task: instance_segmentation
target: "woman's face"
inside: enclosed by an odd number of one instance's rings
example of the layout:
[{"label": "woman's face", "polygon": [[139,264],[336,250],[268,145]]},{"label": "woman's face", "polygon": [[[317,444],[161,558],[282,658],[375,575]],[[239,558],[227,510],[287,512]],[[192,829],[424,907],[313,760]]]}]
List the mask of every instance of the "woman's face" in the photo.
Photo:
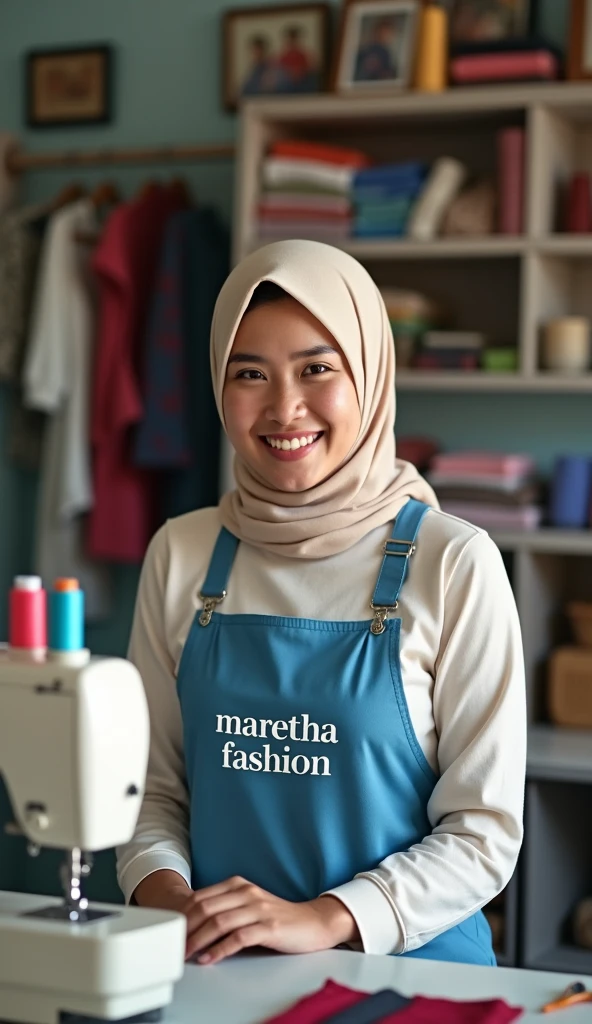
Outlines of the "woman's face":
[{"label": "woman's face", "polygon": [[259,306],[244,316],[238,329],[229,359],[223,393],[223,406],[228,436],[238,455],[273,489],[291,492],[304,491],[329,478],[346,458],[358,436],[361,420],[357,397],[349,365],[335,339],[308,310],[291,297]]}]

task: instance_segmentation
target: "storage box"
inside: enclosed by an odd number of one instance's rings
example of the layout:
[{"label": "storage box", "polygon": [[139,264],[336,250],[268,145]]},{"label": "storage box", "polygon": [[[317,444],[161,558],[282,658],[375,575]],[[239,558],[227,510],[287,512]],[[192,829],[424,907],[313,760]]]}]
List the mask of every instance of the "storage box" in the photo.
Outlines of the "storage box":
[{"label": "storage box", "polygon": [[592,649],[581,647],[564,647],[554,650],[549,661],[548,700],[550,717],[558,725],[592,729]]}]

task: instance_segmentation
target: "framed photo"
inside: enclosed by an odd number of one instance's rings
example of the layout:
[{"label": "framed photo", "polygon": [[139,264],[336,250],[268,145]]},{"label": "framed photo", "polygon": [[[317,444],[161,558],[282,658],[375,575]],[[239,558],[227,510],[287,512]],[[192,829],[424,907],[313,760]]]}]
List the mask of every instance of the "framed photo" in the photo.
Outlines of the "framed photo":
[{"label": "framed photo", "polygon": [[567,78],[572,79],[592,79],[592,0],[571,0],[569,35],[567,51]]},{"label": "framed photo", "polygon": [[33,51],[26,56],[26,91],[27,123],[33,127],[101,124],[111,120],[111,93],[112,51],[110,46],[98,45],[55,50]]},{"label": "framed photo", "polygon": [[415,54],[419,12],[421,4],[416,0],[347,0],[343,13],[340,38],[334,76],[334,89],[339,92],[354,92],[367,93],[388,88],[403,89],[409,86]]},{"label": "framed photo", "polygon": [[450,40],[453,45],[494,43],[515,37],[526,36],[531,28],[531,20],[534,4],[529,0],[453,0],[451,12],[450,29]]},{"label": "framed photo", "polygon": [[327,85],[329,29],[329,5],[325,3],[305,3],[290,5],[257,7],[225,11],[223,18],[223,96],[225,108],[235,110],[242,97],[314,93],[323,90]]}]

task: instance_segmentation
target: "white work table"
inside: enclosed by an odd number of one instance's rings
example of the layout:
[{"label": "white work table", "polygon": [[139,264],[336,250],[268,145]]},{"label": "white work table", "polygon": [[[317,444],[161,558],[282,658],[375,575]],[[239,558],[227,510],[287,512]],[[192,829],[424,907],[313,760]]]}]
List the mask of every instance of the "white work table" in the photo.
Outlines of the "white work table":
[{"label": "white work table", "polygon": [[540,1006],[558,996],[566,986],[576,980],[582,980],[592,988],[592,979],[563,974],[502,968],[478,967],[433,961],[370,955],[345,951],[333,951],[297,956],[258,953],[241,955],[213,966],[187,965],[183,977],[176,987],[174,1001],[165,1012],[163,1024],[258,1024],[288,1008],[301,997],[318,989],[329,979],[369,993],[390,986],[406,996],[420,994],[436,997],[471,1000],[500,997],[512,1005],[524,1007],[526,1011],[516,1024],[531,1024],[545,1020],[559,1024],[592,1024],[592,1003],[560,1011],[557,1016],[540,1014]]}]

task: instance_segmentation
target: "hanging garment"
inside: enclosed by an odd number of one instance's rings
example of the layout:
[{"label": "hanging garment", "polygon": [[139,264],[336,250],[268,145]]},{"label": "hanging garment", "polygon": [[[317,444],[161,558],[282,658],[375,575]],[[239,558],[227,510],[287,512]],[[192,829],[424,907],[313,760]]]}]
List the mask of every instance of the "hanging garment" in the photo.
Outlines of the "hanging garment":
[{"label": "hanging garment", "polygon": [[13,210],[0,217],[0,380],[10,384],[8,413],[7,452],[9,457],[27,468],[38,469],[40,464],[42,439],[45,416],[24,406],[21,381],[29,326],[34,285],[37,271],[42,238],[47,219],[48,208],[46,204],[36,204]]},{"label": "hanging garment", "polygon": [[[205,608],[195,616],[180,662],[177,685],[183,724],[183,739],[190,803],[190,828],[193,888],[202,888],[237,874],[289,901],[306,901],[345,884],[396,851],[408,851],[432,832],[427,809],[437,778],[418,742],[410,720],[400,669],[399,646],[401,620],[376,613],[372,621],[320,621],[269,616],[218,614],[214,605],[232,584],[231,570],[239,541],[222,528],[202,590]],[[397,516],[374,591],[373,606],[396,608],[410,553],[428,506],[411,499]],[[402,956],[494,965],[490,928],[481,910]]]},{"label": "hanging garment", "polygon": [[117,208],[110,217],[94,258],[100,293],[98,335],[92,401],[93,474],[95,499],[89,522],[88,548],[93,557],[122,562],[140,562],[157,524],[156,504],[157,482],[152,475],[132,464],[132,428],[141,420],[143,412],[141,387],[144,371],[142,346],[161,244],[167,220],[181,205],[179,197],[170,190],[156,186],[140,198]]},{"label": "hanging garment", "polygon": [[135,461],[138,466],[166,471],[162,478],[160,519],[164,520],[204,506],[216,504],[218,496],[220,427],[211,380],[209,345],[211,320],[216,299],[229,270],[229,246],[228,233],[213,210],[200,208],[180,212],[171,217],[167,225],[146,340],[146,381],[144,397],[144,417],[138,429],[135,447]]},{"label": "hanging garment", "polygon": [[83,545],[83,514],[88,512],[93,502],[90,466],[89,419],[89,396],[94,324],[94,307],[88,250],[76,240],[77,234],[96,230],[95,211],[90,199],[82,199],[54,213],[50,220],[44,240],[32,316],[31,331],[23,377],[26,405],[50,414],[44,445],[38,513],[35,563],[37,571],[48,584],[57,576],[77,577],[86,597],[85,607],[87,619],[101,619],[110,612],[110,590],[107,569],[85,556]]}]

